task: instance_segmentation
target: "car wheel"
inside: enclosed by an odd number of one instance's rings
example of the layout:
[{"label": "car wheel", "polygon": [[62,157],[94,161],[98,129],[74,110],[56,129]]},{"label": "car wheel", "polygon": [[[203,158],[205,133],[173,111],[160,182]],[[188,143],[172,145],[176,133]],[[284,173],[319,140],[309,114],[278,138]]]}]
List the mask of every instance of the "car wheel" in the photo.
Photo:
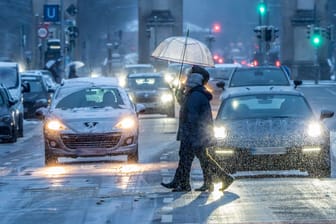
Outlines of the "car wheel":
[{"label": "car wheel", "polygon": [[23,115],[21,114],[19,115],[18,130],[18,137],[23,137]]},{"label": "car wheel", "polygon": [[9,142],[13,143],[17,141],[17,131],[16,127],[13,127],[12,131],[12,135],[10,139],[9,138]]},{"label": "car wheel", "polygon": [[127,159],[128,162],[131,163],[138,163],[139,159],[138,150],[138,146],[136,150],[136,151],[130,154],[128,154]]},{"label": "car wheel", "polygon": [[45,165],[47,166],[51,166],[56,165],[58,160],[56,156],[54,156],[52,152],[47,145],[47,143],[45,143]]},{"label": "car wheel", "polygon": [[310,177],[322,178],[331,176],[331,166],[330,162],[329,149],[328,152],[322,159],[315,162],[311,162],[307,168],[308,173]]},{"label": "car wheel", "polygon": [[169,109],[167,115],[168,117],[173,118],[175,117],[175,107],[173,104]]}]

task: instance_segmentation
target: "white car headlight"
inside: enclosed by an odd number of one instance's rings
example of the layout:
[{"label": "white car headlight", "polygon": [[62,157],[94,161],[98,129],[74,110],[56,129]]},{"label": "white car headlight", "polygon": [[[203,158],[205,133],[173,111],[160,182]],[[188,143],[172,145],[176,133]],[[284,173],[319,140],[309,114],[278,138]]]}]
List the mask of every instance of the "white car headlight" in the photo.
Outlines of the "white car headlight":
[{"label": "white car headlight", "polygon": [[173,101],[173,95],[169,93],[165,93],[161,95],[161,102],[166,103]]},{"label": "white car headlight", "polygon": [[121,121],[116,124],[116,127],[120,129],[131,129],[136,127],[136,122],[134,118],[128,117],[127,118],[123,118]]},{"label": "white car headlight", "polygon": [[214,134],[215,138],[219,139],[223,139],[227,137],[227,131],[225,127],[223,126],[217,127],[219,126],[215,126],[214,129]]},{"label": "white car headlight", "polygon": [[171,83],[174,79],[173,75],[168,73],[169,74],[165,74],[164,78],[167,83]]},{"label": "white car headlight", "polygon": [[308,128],[307,132],[310,137],[319,137],[322,133],[322,128],[320,124],[316,122],[311,122],[308,127]]},{"label": "white car headlight", "polygon": [[63,123],[57,120],[49,120],[48,122],[47,120],[46,127],[49,130],[55,131],[59,131],[66,130],[67,128]]}]

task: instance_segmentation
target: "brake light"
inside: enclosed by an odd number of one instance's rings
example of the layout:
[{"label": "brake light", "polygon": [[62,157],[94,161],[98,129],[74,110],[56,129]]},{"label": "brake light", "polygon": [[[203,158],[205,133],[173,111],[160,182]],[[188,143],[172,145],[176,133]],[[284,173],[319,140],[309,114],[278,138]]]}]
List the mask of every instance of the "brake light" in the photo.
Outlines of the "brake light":
[{"label": "brake light", "polygon": [[253,60],[253,66],[258,66],[259,64],[257,60]]},{"label": "brake light", "polygon": [[275,63],[276,66],[279,67],[281,66],[281,63],[278,59]]}]

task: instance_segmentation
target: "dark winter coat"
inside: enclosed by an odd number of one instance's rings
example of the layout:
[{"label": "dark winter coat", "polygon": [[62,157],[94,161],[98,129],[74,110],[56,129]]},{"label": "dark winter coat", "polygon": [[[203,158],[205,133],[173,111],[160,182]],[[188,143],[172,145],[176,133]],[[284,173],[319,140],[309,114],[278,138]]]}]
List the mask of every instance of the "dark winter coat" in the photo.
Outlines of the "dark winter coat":
[{"label": "dark winter coat", "polygon": [[177,140],[186,141],[192,148],[197,149],[203,149],[207,145],[208,145],[213,138],[213,122],[210,101],[212,99],[212,95],[206,90],[204,86],[197,86],[188,91],[188,92],[185,96],[184,101],[181,105],[180,113],[179,128],[178,133]]}]

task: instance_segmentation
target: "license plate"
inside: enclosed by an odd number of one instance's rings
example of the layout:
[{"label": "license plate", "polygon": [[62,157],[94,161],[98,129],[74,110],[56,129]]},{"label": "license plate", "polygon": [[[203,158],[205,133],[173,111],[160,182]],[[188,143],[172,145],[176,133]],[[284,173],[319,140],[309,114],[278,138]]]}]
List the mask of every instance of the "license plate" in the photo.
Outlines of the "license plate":
[{"label": "license plate", "polygon": [[287,153],[287,149],[283,147],[256,147],[251,149],[251,154],[254,155],[280,155],[285,154]]}]

